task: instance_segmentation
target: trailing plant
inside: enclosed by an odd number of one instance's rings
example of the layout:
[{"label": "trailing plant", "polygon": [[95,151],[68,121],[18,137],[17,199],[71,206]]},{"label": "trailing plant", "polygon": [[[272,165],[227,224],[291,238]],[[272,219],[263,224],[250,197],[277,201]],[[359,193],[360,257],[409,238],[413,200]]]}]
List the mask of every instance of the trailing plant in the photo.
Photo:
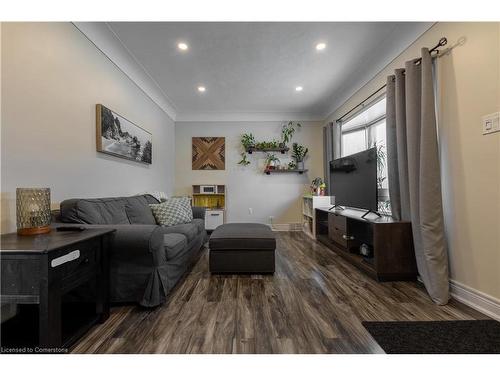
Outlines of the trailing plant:
[{"label": "trailing plant", "polygon": [[251,161],[247,160],[247,156],[246,152],[242,152],[241,154],[242,158],[243,159],[238,162],[239,165],[246,166],[250,164],[250,162]]},{"label": "trailing plant", "polygon": [[304,161],[304,159],[306,156],[308,152],[308,148],[305,147],[305,146],[297,144],[298,143],[293,143],[292,148],[292,158],[298,163]]},{"label": "trailing plant", "polygon": [[285,146],[291,141],[294,134],[297,129],[301,127],[301,124],[297,122],[295,124],[293,121],[289,121],[288,123],[283,125],[282,127],[281,136],[281,141],[283,146]]},{"label": "trailing plant", "polygon": [[277,140],[274,140],[270,141],[266,141],[255,143],[254,147],[259,150],[272,149],[278,149],[280,146],[278,141]]}]

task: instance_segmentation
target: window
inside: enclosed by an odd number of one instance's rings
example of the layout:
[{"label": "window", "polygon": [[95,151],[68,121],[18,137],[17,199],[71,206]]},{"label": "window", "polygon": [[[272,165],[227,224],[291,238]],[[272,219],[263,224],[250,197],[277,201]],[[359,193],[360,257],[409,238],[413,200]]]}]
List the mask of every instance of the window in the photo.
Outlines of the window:
[{"label": "window", "polygon": [[385,94],[354,115],[340,123],[341,143],[341,156],[344,157],[355,153],[360,152],[372,147],[377,147],[377,176],[379,203],[379,211],[383,213],[390,213],[390,205],[387,175],[386,140],[386,101]]}]

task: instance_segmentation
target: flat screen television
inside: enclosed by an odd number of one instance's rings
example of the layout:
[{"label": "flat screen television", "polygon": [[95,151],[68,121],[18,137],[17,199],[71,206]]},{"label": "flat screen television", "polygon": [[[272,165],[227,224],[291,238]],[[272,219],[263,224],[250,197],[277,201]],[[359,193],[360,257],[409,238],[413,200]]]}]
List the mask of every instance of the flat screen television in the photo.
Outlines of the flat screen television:
[{"label": "flat screen television", "polygon": [[378,208],[377,169],[377,152],[375,147],[364,151],[334,160],[330,162],[330,185],[331,195],[335,196],[335,205],[344,206],[369,210],[377,212]]}]

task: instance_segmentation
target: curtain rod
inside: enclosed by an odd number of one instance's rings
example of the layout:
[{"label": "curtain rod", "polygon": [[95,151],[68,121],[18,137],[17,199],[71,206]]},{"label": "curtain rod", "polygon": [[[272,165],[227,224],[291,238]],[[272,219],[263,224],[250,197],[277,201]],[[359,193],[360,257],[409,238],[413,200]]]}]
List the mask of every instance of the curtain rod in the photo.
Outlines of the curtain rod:
[{"label": "curtain rod", "polygon": [[[364,105],[363,104],[381,91],[386,88],[386,84],[385,84],[379,88],[374,92],[354,107],[346,113],[336,120],[336,123],[341,121],[347,116],[359,107]],[[447,39],[446,37],[442,37],[439,41],[436,46],[429,50],[430,55],[431,54],[436,51],[436,54],[440,54],[438,48],[443,46],[447,44]],[[421,62],[422,58],[419,58],[415,60],[415,64],[417,65]]]}]

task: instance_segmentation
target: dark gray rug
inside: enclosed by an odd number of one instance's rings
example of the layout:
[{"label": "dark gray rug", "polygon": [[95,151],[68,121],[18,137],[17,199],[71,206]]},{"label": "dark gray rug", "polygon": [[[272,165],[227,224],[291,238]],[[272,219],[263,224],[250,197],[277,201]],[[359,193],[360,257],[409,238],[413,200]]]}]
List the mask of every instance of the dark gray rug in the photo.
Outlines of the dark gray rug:
[{"label": "dark gray rug", "polygon": [[461,321],[434,321],[412,322],[370,322],[366,321],[362,323],[369,332],[386,353],[393,354],[500,354],[500,322],[493,320],[463,320]]}]

